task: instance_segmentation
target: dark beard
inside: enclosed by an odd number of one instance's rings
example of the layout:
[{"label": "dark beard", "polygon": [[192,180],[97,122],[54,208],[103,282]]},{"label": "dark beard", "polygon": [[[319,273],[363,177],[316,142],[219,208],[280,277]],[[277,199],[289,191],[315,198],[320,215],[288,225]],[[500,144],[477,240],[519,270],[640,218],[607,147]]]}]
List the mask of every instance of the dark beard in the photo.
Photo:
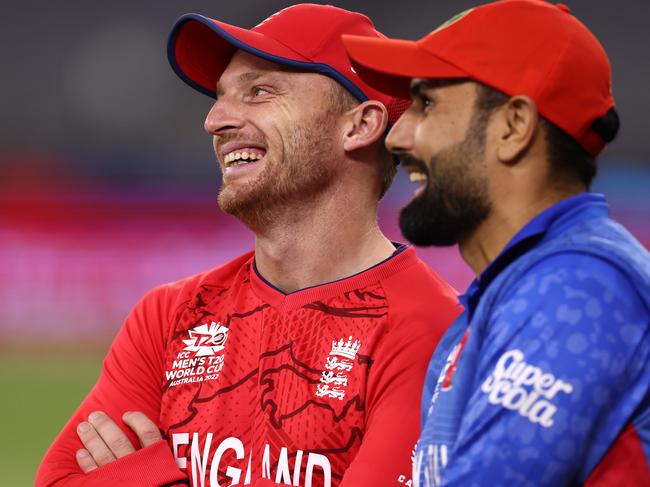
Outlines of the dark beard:
[{"label": "dark beard", "polygon": [[462,237],[471,233],[486,219],[491,210],[487,185],[486,171],[482,161],[485,144],[485,130],[488,118],[479,115],[473,121],[464,140],[442,151],[430,161],[428,167],[420,161],[404,161],[427,171],[428,175],[427,182],[424,192],[411,201],[400,213],[399,224],[404,237],[414,244],[420,246],[448,246],[457,244]]}]

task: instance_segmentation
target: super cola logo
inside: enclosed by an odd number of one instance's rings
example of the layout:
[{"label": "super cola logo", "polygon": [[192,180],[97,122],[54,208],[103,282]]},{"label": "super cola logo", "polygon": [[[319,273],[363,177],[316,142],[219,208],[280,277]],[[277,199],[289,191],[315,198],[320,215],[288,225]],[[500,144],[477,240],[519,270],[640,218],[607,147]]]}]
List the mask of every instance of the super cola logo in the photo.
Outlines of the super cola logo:
[{"label": "super cola logo", "polygon": [[483,383],[481,389],[488,397],[489,403],[501,406],[509,410],[517,411],[521,415],[533,423],[548,428],[552,426],[557,408],[553,401],[559,393],[571,394],[574,388],[571,384],[556,378],[553,374],[545,372],[539,367],[526,362],[524,353],[519,350],[515,349],[506,352],[500,357],[493,372]]}]

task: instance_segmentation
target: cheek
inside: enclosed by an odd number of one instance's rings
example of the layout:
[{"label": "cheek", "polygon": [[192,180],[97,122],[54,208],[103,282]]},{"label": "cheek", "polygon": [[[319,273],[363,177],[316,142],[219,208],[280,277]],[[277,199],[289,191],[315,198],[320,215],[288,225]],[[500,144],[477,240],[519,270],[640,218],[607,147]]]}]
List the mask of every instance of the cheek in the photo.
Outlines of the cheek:
[{"label": "cheek", "polygon": [[287,130],[281,117],[269,116],[264,118],[260,117],[254,123],[254,130],[261,137],[261,141],[266,147],[266,159],[276,161],[282,159],[284,151],[286,135]]},{"label": "cheek", "polygon": [[415,125],[413,138],[414,146],[421,157],[428,158],[438,152],[444,143],[444,139],[435,125],[425,120]]},{"label": "cheek", "polygon": [[456,116],[440,116],[438,117],[428,116],[418,123],[414,132],[414,142],[416,146],[421,148],[430,154],[434,154],[443,149],[453,145],[463,140],[466,134],[466,124]]}]

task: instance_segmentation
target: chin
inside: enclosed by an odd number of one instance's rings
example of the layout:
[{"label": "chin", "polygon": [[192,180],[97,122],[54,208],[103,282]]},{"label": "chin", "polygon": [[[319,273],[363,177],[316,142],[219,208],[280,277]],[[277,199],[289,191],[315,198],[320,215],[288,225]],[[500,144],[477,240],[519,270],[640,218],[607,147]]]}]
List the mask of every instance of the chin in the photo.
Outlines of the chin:
[{"label": "chin", "polygon": [[435,246],[444,247],[458,244],[461,237],[476,228],[487,216],[489,212],[489,206],[481,205],[471,205],[469,201],[454,201],[454,204],[449,204],[449,195],[441,195],[439,191],[434,192],[427,189],[424,193],[416,197],[405,207],[400,211],[399,223],[402,233],[407,240],[418,246]]},{"label": "chin", "polygon": [[250,192],[246,191],[242,188],[238,188],[234,185],[229,183],[224,183],[219,192],[217,201],[220,208],[225,212],[231,214],[236,213],[238,208],[248,206],[247,200],[250,200]]}]

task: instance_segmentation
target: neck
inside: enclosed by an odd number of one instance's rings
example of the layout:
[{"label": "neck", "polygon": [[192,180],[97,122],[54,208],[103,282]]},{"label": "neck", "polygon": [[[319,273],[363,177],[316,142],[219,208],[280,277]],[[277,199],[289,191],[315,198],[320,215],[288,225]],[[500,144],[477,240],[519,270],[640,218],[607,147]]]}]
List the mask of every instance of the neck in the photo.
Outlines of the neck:
[{"label": "neck", "polygon": [[350,192],[348,188],[333,188],[331,192],[324,193],[306,207],[283,209],[282,215],[265,228],[256,230],[255,248],[257,269],[265,279],[285,293],[341,279],[363,271],[387,258],[394,252],[395,248],[379,229],[376,218],[377,202],[367,198],[359,198],[359,192]]},{"label": "neck", "polygon": [[511,239],[531,220],[543,211],[566,198],[579,193],[585,189],[558,189],[551,191],[547,189],[538,193],[519,193],[526,196],[519,199],[506,197],[501,203],[494,203],[490,215],[473,231],[461,239],[459,246],[462,257],[472,269],[477,277],[496,259]]}]

